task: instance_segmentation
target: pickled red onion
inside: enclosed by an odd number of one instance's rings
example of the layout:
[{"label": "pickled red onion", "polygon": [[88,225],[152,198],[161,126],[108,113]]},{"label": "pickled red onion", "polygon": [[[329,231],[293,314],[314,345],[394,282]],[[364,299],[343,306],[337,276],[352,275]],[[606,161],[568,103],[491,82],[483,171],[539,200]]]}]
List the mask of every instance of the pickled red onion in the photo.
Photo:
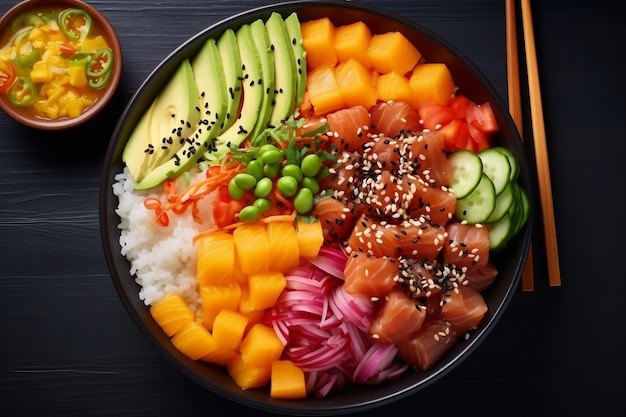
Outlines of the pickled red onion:
[{"label": "pickled red onion", "polygon": [[409,366],[396,359],[397,348],[393,345],[381,343],[371,338],[369,331],[376,308],[375,303],[365,296],[356,296],[346,292],[343,286],[343,271],[347,257],[340,249],[323,246],[318,257],[313,259],[303,259],[298,266],[286,275],[287,283],[285,289],[266,317],[285,346],[285,356],[304,371],[308,393],[320,399],[350,383],[360,383],[375,384],[401,375]]}]

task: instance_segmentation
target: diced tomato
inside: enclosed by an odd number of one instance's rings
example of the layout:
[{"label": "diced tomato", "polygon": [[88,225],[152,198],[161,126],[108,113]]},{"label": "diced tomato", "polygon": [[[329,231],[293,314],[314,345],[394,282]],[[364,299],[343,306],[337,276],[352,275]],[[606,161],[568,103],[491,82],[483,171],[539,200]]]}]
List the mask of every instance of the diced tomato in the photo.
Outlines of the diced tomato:
[{"label": "diced tomato", "polygon": [[237,213],[244,207],[244,203],[240,201],[231,198],[226,185],[221,185],[217,190],[217,198],[211,202],[212,214],[216,225],[221,228],[225,227],[235,222]]},{"label": "diced tomato", "polygon": [[418,110],[424,128],[432,130],[436,130],[453,121],[456,117],[455,109],[449,106],[444,106],[437,104],[423,104]]},{"label": "diced tomato", "polygon": [[485,132],[475,127],[471,124],[468,124],[468,128],[469,134],[471,138],[474,143],[472,147],[474,152],[478,152],[488,148],[491,146],[489,135]]},{"label": "diced tomato", "polygon": [[439,132],[444,138],[444,148],[446,152],[451,152],[460,148],[465,147],[469,134],[467,126],[467,122],[463,119],[459,119],[457,118],[442,126]]},{"label": "diced tomato", "polygon": [[472,102],[468,101],[466,109],[466,119],[470,125],[471,125],[485,133],[490,134],[494,133],[498,131],[498,126],[491,105],[487,102],[479,105]]},{"label": "diced tomato", "polygon": [[211,204],[213,217],[216,225],[221,228],[228,226],[234,223],[236,218],[237,213],[243,208],[243,204],[236,200],[231,200],[230,202],[226,202],[215,200]]},{"label": "diced tomato", "polygon": [[456,118],[463,119],[466,117],[466,108],[469,101],[463,94],[458,94],[450,101],[449,106],[455,110]]}]

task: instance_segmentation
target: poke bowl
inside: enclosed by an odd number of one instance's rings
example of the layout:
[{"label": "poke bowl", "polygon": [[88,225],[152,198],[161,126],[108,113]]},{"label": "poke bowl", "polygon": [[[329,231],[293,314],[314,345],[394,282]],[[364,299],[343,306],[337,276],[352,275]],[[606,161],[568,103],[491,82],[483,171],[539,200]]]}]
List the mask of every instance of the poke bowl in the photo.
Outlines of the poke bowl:
[{"label": "poke bowl", "polygon": [[0,107],[11,117],[23,125],[42,130],[58,130],[71,128],[89,120],[101,111],[114,95],[122,74],[122,53],[120,44],[114,29],[103,14],[93,6],[80,0],[25,0],[15,5],[2,16],[0,24]]},{"label": "poke bowl", "polygon": [[[106,258],[117,293],[135,323],[177,369],[212,392],[253,408],[289,415],[335,415],[371,409],[413,395],[442,378],[476,349],[497,323],[517,289],[530,241],[530,173],[519,134],[502,100],[479,70],[448,42],[418,24],[374,7],[339,1],[297,1],[256,8],[206,28],[176,49],[150,74],[121,115],[107,151],[100,193],[101,234]],[[444,198],[439,202],[428,199],[431,192]],[[480,245],[468,236],[480,235]],[[474,306],[460,312],[459,304]]]}]

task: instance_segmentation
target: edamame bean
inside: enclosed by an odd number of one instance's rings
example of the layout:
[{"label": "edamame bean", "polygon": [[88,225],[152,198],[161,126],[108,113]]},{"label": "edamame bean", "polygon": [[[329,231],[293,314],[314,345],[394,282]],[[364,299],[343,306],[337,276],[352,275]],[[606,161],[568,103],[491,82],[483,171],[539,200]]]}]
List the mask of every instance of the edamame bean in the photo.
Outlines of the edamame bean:
[{"label": "edamame bean", "polygon": [[234,179],[237,185],[241,188],[245,190],[247,189],[251,189],[255,186],[257,181],[254,176],[251,175],[246,173],[239,173],[235,175]]},{"label": "edamame bean", "polygon": [[239,217],[241,221],[250,222],[257,220],[260,216],[261,212],[258,207],[257,207],[253,205],[249,205],[245,207],[239,212]]},{"label": "edamame bean", "polygon": [[244,194],[245,190],[238,186],[234,178],[229,181],[228,186],[228,190],[230,197],[236,200],[238,200],[242,198]]},{"label": "edamame bean", "polygon": [[314,201],[313,194],[310,189],[306,188],[301,188],[298,192],[296,196],[293,201],[294,207],[298,213],[303,214],[309,213],[313,209]]},{"label": "edamame bean", "polygon": [[270,193],[271,192],[273,187],[273,183],[271,179],[267,177],[264,177],[259,180],[255,186],[254,191],[255,196],[261,198],[267,197]]},{"label": "edamame bean", "polygon": [[257,181],[261,179],[263,176],[263,169],[264,165],[262,161],[258,159],[256,159],[249,162],[246,168],[246,173],[252,175]]},{"label": "edamame bean", "polygon": [[292,164],[288,164],[283,167],[282,171],[282,175],[284,176],[288,176],[293,177],[297,180],[298,184],[302,179],[303,177],[303,173],[301,169],[298,165]]},{"label": "edamame bean", "polygon": [[276,163],[280,162],[283,158],[283,153],[279,150],[276,148],[272,149],[269,149],[264,152],[260,154],[260,158],[263,162],[265,164],[269,164]]},{"label": "edamame bean", "polygon": [[258,155],[259,157],[264,153],[269,150],[279,150],[277,147],[271,144],[265,144],[261,146],[258,151]]},{"label": "edamame bean", "polygon": [[300,183],[302,187],[310,189],[313,194],[315,195],[319,193],[320,189],[319,183],[313,177],[305,176]]},{"label": "edamame bean", "polygon": [[265,176],[271,179],[277,178],[275,177],[278,176],[280,169],[280,164],[278,163],[273,163],[271,164],[265,164],[263,168],[263,172]]},{"label": "edamame bean", "polygon": [[318,174],[321,167],[321,160],[317,154],[308,154],[302,159],[301,164],[301,170],[304,176],[313,177]]},{"label": "edamame bean", "polygon": [[277,188],[284,196],[289,197],[295,195],[298,189],[298,184],[297,180],[293,177],[289,176],[284,176],[279,178],[277,182]]},{"label": "edamame bean", "polygon": [[262,213],[268,210],[271,206],[271,200],[267,198],[258,198],[258,199],[254,201],[253,205],[257,207],[260,211]]}]

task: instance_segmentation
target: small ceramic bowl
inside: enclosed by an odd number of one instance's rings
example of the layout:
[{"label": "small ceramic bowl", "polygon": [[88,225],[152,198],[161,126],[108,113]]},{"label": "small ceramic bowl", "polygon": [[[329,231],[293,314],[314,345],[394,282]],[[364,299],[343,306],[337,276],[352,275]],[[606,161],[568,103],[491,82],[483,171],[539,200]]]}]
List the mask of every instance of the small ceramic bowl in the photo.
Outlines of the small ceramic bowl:
[{"label": "small ceramic bowl", "polygon": [[[25,0],[14,6],[3,15],[0,22],[0,106],[4,112],[23,125],[43,130],[57,130],[71,128],[89,120],[105,107],[115,93],[121,77],[122,67],[122,51],[115,31],[106,18],[94,7],[80,0]],[[31,72],[38,61],[41,62],[46,50],[54,48],[57,62],[47,60],[43,67],[50,71],[48,77],[55,77],[53,82],[69,88],[74,87],[80,97],[85,98],[79,103],[73,102],[71,113],[64,104],[44,106],[40,104],[37,111],[34,104],[38,99],[29,104],[28,96],[19,95],[25,90],[34,88],[39,97],[42,97],[42,87],[50,80],[44,75],[31,80]],[[111,53],[102,54],[103,42],[93,42],[84,46],[81,35],[78,35],[79,40],[75,41],[63,31],[60,21],[62,12],[69,9],[75,10],[63,19],[70,22],[74,19],[74,25],[79,28],[84,27],[84,18],[79,10],[84,12],[91,18],[91,28],[86,38],[91,40],[101,35]],[[85,65],[85,59],[91,60],[88,65],[94,72],[99,70],[97,61],[109,61],[110,68],[102,73],[85,74],[82,82],[77,79],[70,81],[60,79],[64,76],[69,77],[70,60],[74,60],[73,65],[79,62]],[[38,27],[45,33],[39,36],[31,32]],[[19,37],[25,38],[21,33],[28,34],[28,39],[16,41]],[[21,45],[12,47],[12,53],[7,50],[14,44]],[[14,103],[21,102],[21,106]]]}]

